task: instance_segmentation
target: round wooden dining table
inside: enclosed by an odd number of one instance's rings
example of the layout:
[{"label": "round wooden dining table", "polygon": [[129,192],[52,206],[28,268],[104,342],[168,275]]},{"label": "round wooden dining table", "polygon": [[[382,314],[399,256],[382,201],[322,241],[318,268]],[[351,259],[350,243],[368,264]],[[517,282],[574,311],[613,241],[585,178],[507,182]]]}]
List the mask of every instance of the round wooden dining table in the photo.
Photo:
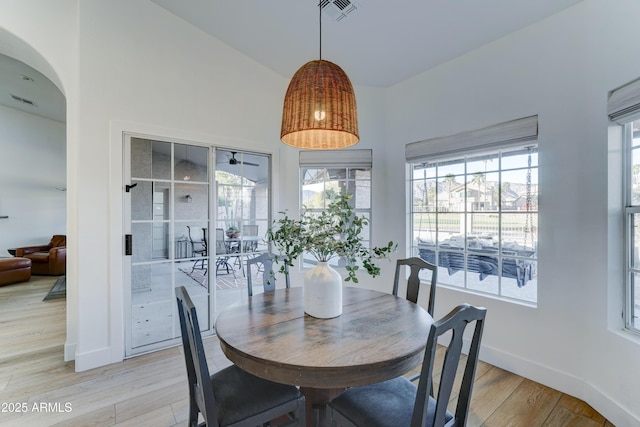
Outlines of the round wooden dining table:
[{"label": "round wooden dining table", "polygon": [[331,319],[314,318],[304,313],[302,288],[295,287],[253,296],[224,310],[216,320],[215,327],[223,353],[238,367],[259,377],[281,383],[299,386],[306,399],[307,426],[326,426],[325,405],[347,387],[369,384],[386,380],[405,374],[421,363],[430,327],[433,320],[426,310],[413,303],[386,293],[354,287],[344,287],[342,315]]}]

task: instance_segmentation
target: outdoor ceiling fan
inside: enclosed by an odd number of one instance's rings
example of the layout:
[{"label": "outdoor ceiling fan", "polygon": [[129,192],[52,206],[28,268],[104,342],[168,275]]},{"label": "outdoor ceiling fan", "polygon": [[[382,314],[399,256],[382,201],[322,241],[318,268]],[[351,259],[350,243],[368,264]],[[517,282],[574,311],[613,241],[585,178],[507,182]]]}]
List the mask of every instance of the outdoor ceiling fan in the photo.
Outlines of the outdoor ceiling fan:
[{"label": "outdoor ceiling fan", "polygon": [[237,152],[231,151],[231,156],[229,159],[229,163],[230,165],[234,165],[243,164],[249,166],[259,166],[259,164],[243,161],[236,159],[235,154],[236,156]]}]

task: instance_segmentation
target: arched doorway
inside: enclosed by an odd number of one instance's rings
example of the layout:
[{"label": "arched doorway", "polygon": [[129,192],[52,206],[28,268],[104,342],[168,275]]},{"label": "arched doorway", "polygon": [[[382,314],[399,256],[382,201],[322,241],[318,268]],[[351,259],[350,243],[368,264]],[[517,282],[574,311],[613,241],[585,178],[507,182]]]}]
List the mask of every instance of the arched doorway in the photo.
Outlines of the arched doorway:
[{"label": "arched doorway", "polygon": [[[38,244],[46,244],[53,234],[66,234],[67,222],[67,152],[66,101],[60,80],[51,66],[41,54],[17,36],[0,28],[0,137],[3,142],[3,155],[0,159],[0,178],[3,183],[0,192],[0,215],[8,217],[0,219],[3,239],[0,256],[9,256],[8,248]],[[68,360],[73,358],[73,353],[64,356]]]}]

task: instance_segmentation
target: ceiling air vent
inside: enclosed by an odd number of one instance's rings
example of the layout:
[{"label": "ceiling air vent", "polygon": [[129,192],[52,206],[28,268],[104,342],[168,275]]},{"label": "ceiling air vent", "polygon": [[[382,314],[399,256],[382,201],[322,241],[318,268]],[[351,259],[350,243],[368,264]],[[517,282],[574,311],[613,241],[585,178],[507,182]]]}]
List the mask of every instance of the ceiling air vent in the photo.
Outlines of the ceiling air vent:
[{"label": "ceiling air vent", "polygon": [[16,101],[33,106],[33,107],[37,107],[37,104],[33,101],[11,94],[11,97]]},{"label": "ceiling air vent", "polygon": [[28,76],[24,74],[19,74],[18,76],[21,80],[25,81],[34,82],[34,79],[29,76]]},{"label": "ceiling air vent", "polygon": [[359,6],[355,4],[355,2],[348,0],[321,0],[320,5],[323,11],[328,15],[334,20],[338,22],[347,17],[347,15],[356,10]]}]

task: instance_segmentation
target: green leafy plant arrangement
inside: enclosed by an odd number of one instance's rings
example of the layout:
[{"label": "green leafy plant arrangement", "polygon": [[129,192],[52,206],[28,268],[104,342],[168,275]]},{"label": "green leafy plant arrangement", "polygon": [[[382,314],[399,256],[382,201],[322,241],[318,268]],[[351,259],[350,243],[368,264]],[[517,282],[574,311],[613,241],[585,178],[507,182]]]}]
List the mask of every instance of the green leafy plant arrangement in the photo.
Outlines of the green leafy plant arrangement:
[{"label": "green leafy plant arrangement", "polygon": [[[281,218],[274,221],[272,226],[267,232],[268,241],[273,244],[280,254],[275,257],[277,262],[282,262],[289,267],[293,267],[293,261],[305,251],[313,255],[318,262],[327,262],[334,257],[342,257],[346,262],[346,269],[349,275],[344,280],[358,283],[357,273],[359,269],[358,260],[369,274],[374,277],[380,274],[380,267],[375,264],[376,260],[386,258],[397,249],[397,243],[390,241],[386,246],[380,247],[367,248],[362,242],[361,233],[364,226],[368,225],[368,218],[361,216],[355,215],[350,203],[351,195],[343,191],[320,213],[309,212],[305,209],[302,213],[300,221],[287,216],[286,212],[280,212]],[[284,264],[279,271],[285,273]]]}]

